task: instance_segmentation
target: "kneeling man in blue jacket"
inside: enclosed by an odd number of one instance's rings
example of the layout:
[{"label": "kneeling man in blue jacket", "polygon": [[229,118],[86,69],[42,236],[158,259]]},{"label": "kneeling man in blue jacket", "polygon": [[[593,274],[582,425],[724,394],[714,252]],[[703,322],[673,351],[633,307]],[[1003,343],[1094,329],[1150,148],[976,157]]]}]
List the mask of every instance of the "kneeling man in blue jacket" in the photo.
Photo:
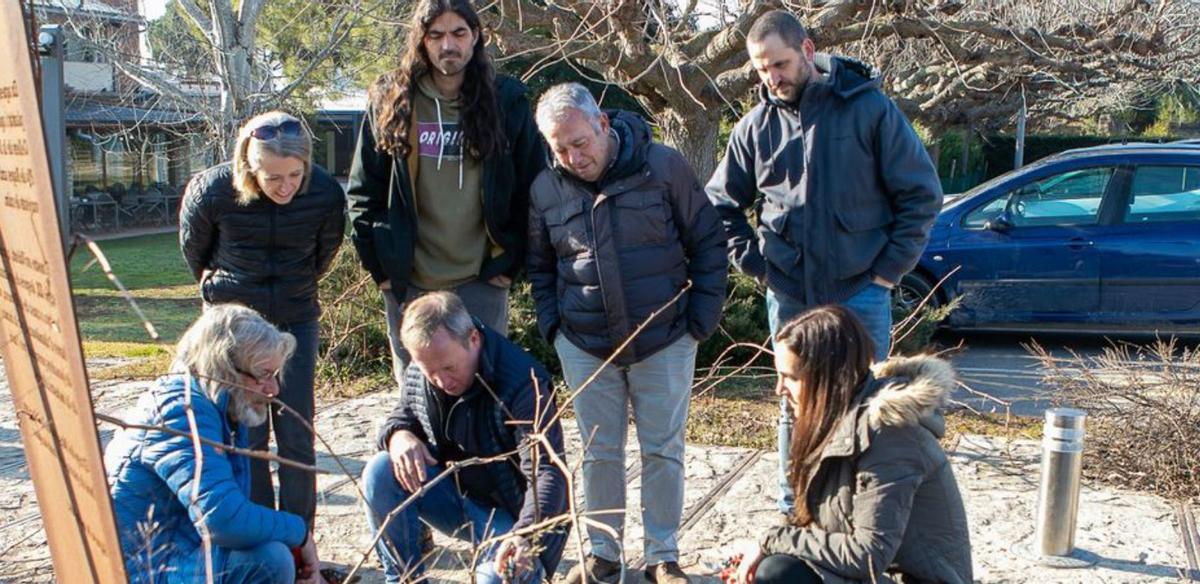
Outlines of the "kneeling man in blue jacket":
[{"label": "kneeling man in blue jacket", "polygon": [[105,460],[127,573],[132,583],[204,582],[210,569],[213,583],[322,583],[315,544],[301,517],[250,502],[249,458],[214,444],[247,450],[247,428],[265,423],[272,398],[279,393],[279,375],[297,345],[293,335],[281,332],[251,309],[234,305],[211,305],[178,341],[172,373],[157,380],[140,399],[127,420],[133,425],[162,428],[166,430],[131,428],[119,431],[105,451]]},{"label": "kneeling man in blue jacket", "polygon": [[[381,451],[368,463],[363,475],[371,526],[385,532],[376,547],[389,582],[416,581],[425,571],[419,520],[446,534],[483,546],[474,570],[475,583],[550,581],[565,545],[566,526],[537,530],[526,529],[565,513],[567,505],[565,476],[553,461],[563,461],[563,440],[550,378],[544,367],[519,347],[470,316],[460,299],[451,292],[432,292],[409,303],[403,315],[399,337],[412,359],[407,369],[399,403],[381,427],[378,443]],[[454,461],[501,456],[491,463],[460,467],[456,475],[434,482]],[[536,433],[546,438],[536,448],[522,447]],[[395,512],[413,493],[420,496],[401,511]]]}]

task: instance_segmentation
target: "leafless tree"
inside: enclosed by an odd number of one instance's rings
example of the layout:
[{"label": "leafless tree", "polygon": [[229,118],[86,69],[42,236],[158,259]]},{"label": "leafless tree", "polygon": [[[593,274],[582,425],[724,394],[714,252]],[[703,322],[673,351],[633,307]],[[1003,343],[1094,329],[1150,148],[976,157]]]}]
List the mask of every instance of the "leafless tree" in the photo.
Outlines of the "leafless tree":
[{"label": "leafless tree", "polygon": [[505,57],[538,57],[537,67],[563,60],[600,73],[602,80],[627,90],[652,114],[666,141],[682,151],[702,177],[713,170],[721,117],[741,110],[757,80],[745,57],[744,36],[757,16],[781,6],[796,13],[808,27],[819,50],[855,56],[883,70],[884,87],[910,118],[919,121],[936,134],[950,127],[972,125],[982,129],[1008,126],[1024,103],[1034,124],[1048,125],[1082,119],[1126,104],[1135,92],[1156,91],[1177,82],[1196,84],[1200,49],[1200,5],[1191,0],[795,0],[779,2],[754,0],[494,0],[485,12],[496,44]]},{"label": "leafless tree", "polygon": [[[334,0],[320,3],[265,0],[172,0],[184,17],[190,30],[167,43],[181,49],[199,43],[205,58],[187,71],[150,59],[140,51],[136,38],[130,43],[131,32],[127,26],[108,34],[97,34],[96,22],[105,16],[67,9],[65,26],[76,41],[101,54],[128,82],[119,83],[117,89],[123,102],[139,101],[156,109],[182,112],[203,122],[222,157],[226,156],[238,124],[254,114],[289,104],[299,93],[310,89],[310,74],[330,58],[361,22],[365,15],[388,3],[383,0]],[[264,30],[261,21],[266,10],[295,4],[296,12],[286,26],[302,30],[311,38],[303,67],[285,76],[279,57],[262,46],[264,37],[270,39],[288,33],[281,30]],[[187,76],[195,73],[200,70],[199,78]]]}]

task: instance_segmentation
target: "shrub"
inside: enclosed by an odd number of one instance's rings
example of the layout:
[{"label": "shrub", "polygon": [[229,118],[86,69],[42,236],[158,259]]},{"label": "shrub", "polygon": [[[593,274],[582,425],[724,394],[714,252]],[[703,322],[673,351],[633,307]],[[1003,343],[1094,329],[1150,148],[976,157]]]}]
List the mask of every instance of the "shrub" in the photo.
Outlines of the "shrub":
[{"label": "shrub", "polygon": [[[748,276],[735,271],[730,274],[726,298],[717,332],[699,347],[697,358],[697,367],[702,368],[713,366],[726,348],[735,343],[762,343],[769,340],[770,335],[765,304],[765,289]],[[723,364],[740,366],[753,356],[757,349],[741,347],[728,352]],[[752,364],[763,366],[774,366],[769,355],[760,355]]]},{"label": "shrub", "polygon": [[332,389],[339,395],[352,395],[375,386],[388,383],[391,374],[390,353],[382,295],[369,275],[362,269],[353,246],[347,240],[340,250],[329,273],[320,281],[319,298],[323,311],[319,321],[321,342],[317,370],[318,393],[327,393]]},{"label": "shrub", "polygon": [[937,332],[940,325],[959,304],[959,299],[955,298],[947,304],[935,307],[927,305],[917,308],[920,312],[918,316],[910,319],[911,311],[900,307],[897,303],[893,303],[892,312],[893,318],[891,355],[915,355],[929,352],[934,344],[933,337]]},{"label": "shrub", "polygon": [[1148,490],[1166,497],[1200,497],[1200,348],[1182,348],[1173,339],[1157,341],[1150,346],[1136,346],[1125,343],[1111,345],[1098,356],[1084,357],[1074,353],[1064,359],[1053,356],[1035,343],[1028,348],[1044,367],[1043,380],[1055,404],[1068,404],[1088,411],[1084,471],[1088,478],[1138,490]]},{"label": "shrub", "polygon": [[526,280],[521,280],[512,289],[509,300],[509,332],[508,336],[513,342],[522,347],[546,367],[555,376],[561,375],[561,367],[556,353],[552,346],[543,339],[538,330],[536,314],[531,293],[531,284]]},{"label": "shrub", "polygon": [[[320,283],[320,299],[323,309],[320,324],[321,345],[316,384],[324,394],[332,391],[340,395],[352,395],[390,383],[391,362],[382,295],[368,274],[363,271],[352,246],[348,243],[341,248],[330,272]],[[748,345],[726,350],[738,343],[769,345],[769,329],[765,304],[765,290],[751,278],[734,271],[730,277],[723,313],[716,333],[698,347],[697,363],[699,379],[718,365],[722,370],[749,365],[760,371],[774,366],[771,357]],[[528,351],[555,375],[561,375],[561,368],[555,350],[539,334],[529,281],[521,280],[514,286],[509,299],[509,339]],[[939,322],[944,319],[951,306],[924,310],[922,316],[905,326],[913,330],[901,338],[901,332],[893,333],[898,340],[893,352],[903,354],[919,352],[928,346]],[[907,315],[894,311],[897,326]]]}]

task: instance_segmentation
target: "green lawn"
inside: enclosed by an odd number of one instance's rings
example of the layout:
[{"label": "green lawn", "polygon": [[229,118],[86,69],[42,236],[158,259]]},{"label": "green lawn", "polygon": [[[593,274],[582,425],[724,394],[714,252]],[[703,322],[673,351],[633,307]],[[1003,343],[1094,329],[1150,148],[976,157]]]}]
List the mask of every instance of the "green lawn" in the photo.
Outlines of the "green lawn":
[{"label": "green lawn", "polygon": [[160,345],[173,343],[198,314],[200,306],[196,286],[179,251],[178,236],[173,232],[97,242],[119,280],[129,290],[160,336],[161,342],[153,341],[134,311],[106,276],[87,247],[77,247],[70,263],[71,278],[79,323],[88,357],[122,356],[127,357],[151,356],[165,353]]}]

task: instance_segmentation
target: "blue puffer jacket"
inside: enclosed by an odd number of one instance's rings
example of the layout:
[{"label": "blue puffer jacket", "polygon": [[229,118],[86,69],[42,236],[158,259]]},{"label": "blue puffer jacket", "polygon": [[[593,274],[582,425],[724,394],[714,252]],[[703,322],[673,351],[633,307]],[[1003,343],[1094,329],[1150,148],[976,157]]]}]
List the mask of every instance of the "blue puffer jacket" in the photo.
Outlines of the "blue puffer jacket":
[{"label": "blue puffer jacket", "polygon": [[[198,381],[190,376],[172,375],[160,378],[139,400],[137,406],[125,419],[132,424],[166,427],[186,434],[178,436],[163,432],[135,429],[119,430],[105,452],[105,461],[126,568],[133,584],[199,582],[205,581],[204,551],[196,523],[203,520],[212,539],[214,582],[220,582],[229,550],[247,549],[276,540],[292,548],[302,544],[306,536],[304,521],[298,516],[253,504],[249,499],[249,458],[202,444],[201,451],[203,464],[199,466],[187,416],[186,401],[190,398],[199,437],[245,449],[247,440],[245,428],[231,424],[226,413],[230,395],[224,391],[216,403],[207,397]],[[200,470],[198,495],[193,502],[192,491],[198,465]]]}]

